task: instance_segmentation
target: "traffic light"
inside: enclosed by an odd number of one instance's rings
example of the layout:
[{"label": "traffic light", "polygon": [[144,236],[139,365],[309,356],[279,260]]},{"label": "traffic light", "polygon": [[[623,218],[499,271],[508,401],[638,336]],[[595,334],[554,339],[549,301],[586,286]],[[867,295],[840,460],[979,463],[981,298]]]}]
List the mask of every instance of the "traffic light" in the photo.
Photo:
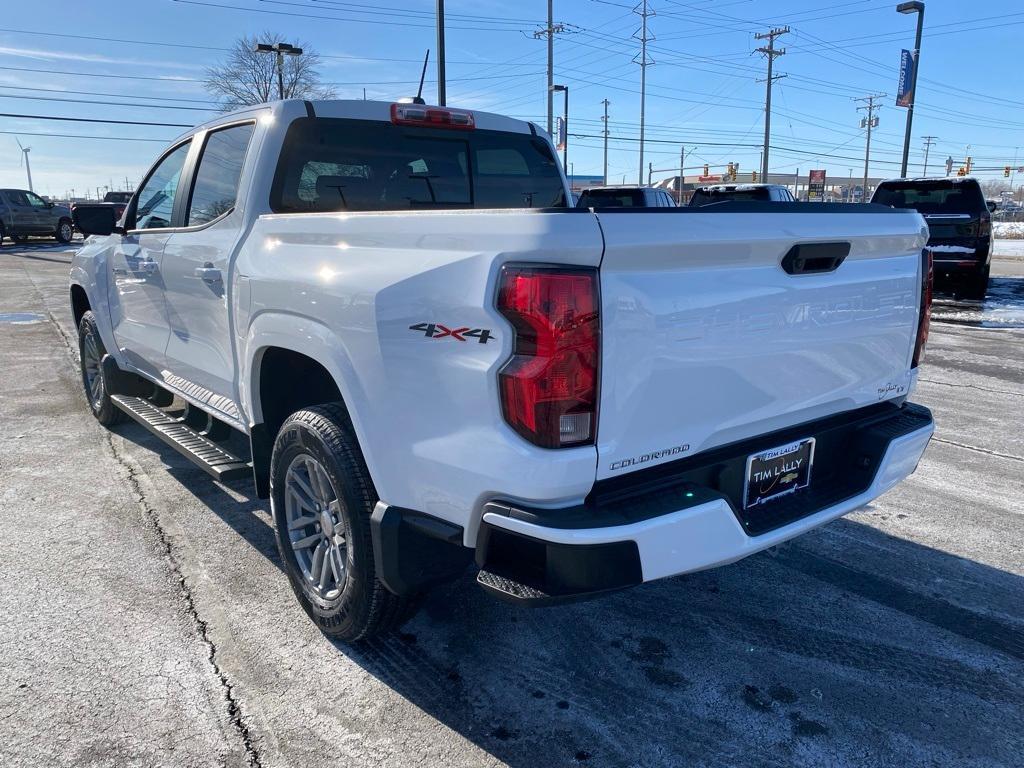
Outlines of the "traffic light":
[{"label": "traffic light", "polygon": [[967,155],[966,162],[966,175],[970,175],[972,168],[972,157]]},{"label": "traffic light", "polygon": [[703,167],[703,175],[706,176],[710,175],[709,172],[709,164],[705,163]]},{"label": "traffic light", "polygon": [[1004,169],[1004,177],[1009,177],[1011,173],[1011,166],[1005,166]]},{"label": "traffic light", "polygon": [[727,178],[730,180],[734,180],[735,166],[734,162],[729,162],[727,168]]},{"label": "traffic light", "polygon": [[755,184],[758,180],[758,172],[756,171],[752,171],[751,174],[751,181]]},{"label": "traffic light", "polygon": [[967,169],[965,166],[961,166],[958,170],[956,175],[962,177],[967,175]]}]

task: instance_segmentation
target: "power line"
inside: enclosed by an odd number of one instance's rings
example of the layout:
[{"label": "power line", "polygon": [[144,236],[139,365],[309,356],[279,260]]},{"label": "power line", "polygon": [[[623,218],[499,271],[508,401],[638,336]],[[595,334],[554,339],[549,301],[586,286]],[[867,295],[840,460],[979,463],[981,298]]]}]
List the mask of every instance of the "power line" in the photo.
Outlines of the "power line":
[{"label": "power line", "polygon": [[171,139],[162,139],[131,137],[82,135],[76,134],[59,134],[36,132],[14,131],[0,130],[0,134],[54,138],[90,139],[103,140],[159,142],[164,144],[168,143]]},{"label": "power line", "polygon": [[110,124],[167,127],[192,128],[193,124],[175,124],[155,122],[117,120],[109,119],[83,118],[60,116],[32,115],[25,114],[0,113],[0,117],[43,120]]}]

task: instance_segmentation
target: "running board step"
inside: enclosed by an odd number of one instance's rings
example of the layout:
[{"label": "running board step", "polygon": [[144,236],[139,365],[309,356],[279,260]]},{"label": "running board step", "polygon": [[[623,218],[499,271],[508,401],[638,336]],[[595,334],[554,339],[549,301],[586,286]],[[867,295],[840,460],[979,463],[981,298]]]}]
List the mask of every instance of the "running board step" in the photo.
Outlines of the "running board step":
[{"label": "running board step", "polygon": [[229,452],[216,443],[200,434],[181,421],[172,417],[145,398],[122,395],[112,395],[111,399],[119,408],[165,443],[178,451],[216,479],[224,481],[251,476],[252,472],[251,464]]}]

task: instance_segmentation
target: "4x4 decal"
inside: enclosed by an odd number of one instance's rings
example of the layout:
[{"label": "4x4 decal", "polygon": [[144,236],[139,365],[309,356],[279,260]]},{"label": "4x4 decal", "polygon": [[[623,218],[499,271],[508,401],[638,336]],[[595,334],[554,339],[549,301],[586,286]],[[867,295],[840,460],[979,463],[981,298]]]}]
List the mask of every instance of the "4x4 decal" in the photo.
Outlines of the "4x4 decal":
[{"label": "4x4 decal", "polygon": [[409,327],[410,330],[423,332],[427,338],[450,338],[464,343],[469,338],[476,338],[481,345],[487,343],[492,337],[490,330],[477,328],[471,329],[467,327],[451,328],[438,323],[419,323]]}]

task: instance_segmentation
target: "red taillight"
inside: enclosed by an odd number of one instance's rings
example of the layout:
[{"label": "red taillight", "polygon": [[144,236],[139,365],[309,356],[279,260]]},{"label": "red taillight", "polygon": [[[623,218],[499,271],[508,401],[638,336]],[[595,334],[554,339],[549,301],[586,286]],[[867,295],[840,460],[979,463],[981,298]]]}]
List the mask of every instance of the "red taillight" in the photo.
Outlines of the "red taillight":
[{"label": "red taillight", "polygon": [[933,257],[930,249],[924,248],[922,252],[921,295],[917,333],[912,361],[912,369],[918,366],[926,344],[929,332],[933,285]]},{"label": "red taillight", "polygon": [[513,355],[499,373],[499,386],[504,417],[510,426],[530,442],[547,449],[593,443],[596,430],[599,359],[599,303],[596,270],[571,268],[505,266],[499,280],[497,308],[514,328]]},{"label": "red taillight", "polygon": [[475,120],[472,112],[422,105],[393,103],[391,107],[391,118],[393,123],[397,124],[467,130],[475,129]]}]

